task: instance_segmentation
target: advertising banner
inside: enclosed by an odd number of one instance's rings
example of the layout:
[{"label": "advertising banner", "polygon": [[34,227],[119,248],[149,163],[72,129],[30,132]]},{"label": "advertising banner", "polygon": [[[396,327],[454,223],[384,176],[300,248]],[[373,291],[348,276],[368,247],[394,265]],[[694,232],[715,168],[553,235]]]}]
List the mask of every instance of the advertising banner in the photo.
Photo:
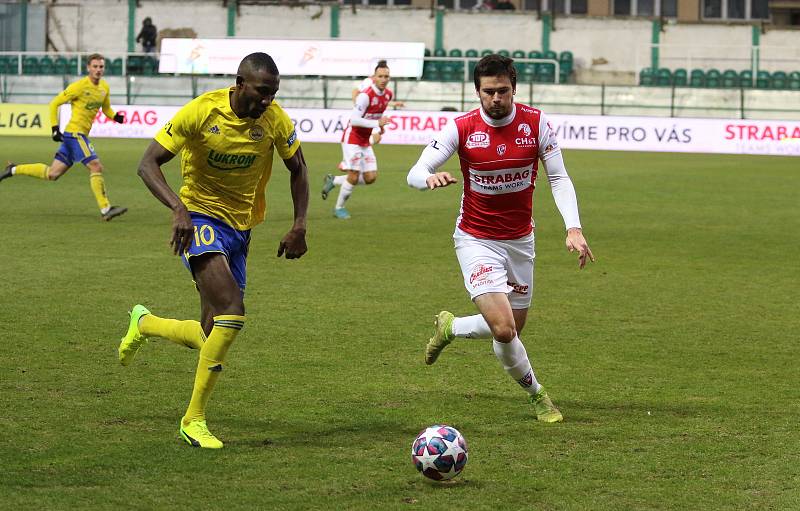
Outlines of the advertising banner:
[{"label": "advertising banner", "polygon": [[379,59],[387,60],[393,76],[420,78],[422,74],[425,45],[421,42],[401,42],[322,40],[232,39],[206,39],[166,38],[161,41],[159,73],[208,74],[235,74],[240,61],[249,54],[257,52],[267,52],[274,60],[282,76],[315,75],[338,76],[362,76],[371,74]]},{"label": "advertising banner", "polygon": [[[800,121],[771,121],[641,117],[589,116],[552,114],[548,116],[552,129],[556,131],[562,148],[571,149],[712,153],[800,156]],[[115,105],[114,109],[125,114],[125,124],[116,124],[99,112],[90,136],[99,137],[152,138],[160,127],[178,111],[179,107],[133,106]],[[385,114],[392,120],[387,126],[381,144],[425,145],[451,119],[461,114],[455,112],[391,110]],[[351,110],[299,109],[291,108],[286,111],[294,121],[300,141],[339,143],[350,116]],[[69,106],[65,105],[60,116],[63,128],[69,118]],[[0,123],[5,122],[6,116],[0,115]],[[29,116],[27,123],[33,122]],[[50,134],[46,128],[43,133]]]},{"label": "advertising banner", "polygon": [[0,103],[0,135],[26,135],[39,136],[43,135],[50,136],[50,131],[49,106],[38,104],[16,104]]}]

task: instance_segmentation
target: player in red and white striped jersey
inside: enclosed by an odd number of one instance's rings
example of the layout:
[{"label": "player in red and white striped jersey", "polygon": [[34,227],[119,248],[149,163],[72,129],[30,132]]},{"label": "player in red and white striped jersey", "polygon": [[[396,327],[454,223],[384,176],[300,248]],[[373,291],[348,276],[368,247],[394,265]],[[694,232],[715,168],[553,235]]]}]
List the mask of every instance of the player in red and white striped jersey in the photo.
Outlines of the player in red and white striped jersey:
[{"label": "player in red and white striped jersey", "polygon": [[341,186],[334,212],[335,217],[343,219],[351,218],[344,206],[357,184],[371,185],[377,178],[377,163],[372,146],[374,142],[372,135],[376,128],[381,135],[390,119],[383,114],[393,97],[393,92],[387,87],[390,77],[389,69],[385,61],[380,61],[373,76],[373,84],[360,92],[356,98],[349,123],[343,134],[342,141],[343,160],[342,165],[347,174],[334,178],[331,174],[325,175],[322,192],[323,201],[335,186]]},{"label": "player in red and white striped jersey", "polygon": [[534,227],[532,220],[533,195],[540,159],[543,163],[556,204],[565,222],[567,250],[578,253],[580,269],[594,257],[582,233],[574,187],[565,167],[555,134],[541,110],[514,102],[516,75],[511,59],[496,54],[482,58],[474,70],[475,87],[481,103],[480,107],[449,122],[425,149],[408,176],[408,185],[423,190],[445,187],[458,182],[450,173],[437,171],[453,154],[458,154],[464,186],[460,211],[454,234],[456,252],[467,289],[480,314],[466,317],[456,317],[444,310],[436,316],[436,329],[426,348],[426,364],[434,363],[442,350],[455,338],[493,338],[494,351],[504,368],[529,394],[538,420],[546,422],[560,422],[563,418],[537,379],[519,335],[525,324],[533,293]]}]

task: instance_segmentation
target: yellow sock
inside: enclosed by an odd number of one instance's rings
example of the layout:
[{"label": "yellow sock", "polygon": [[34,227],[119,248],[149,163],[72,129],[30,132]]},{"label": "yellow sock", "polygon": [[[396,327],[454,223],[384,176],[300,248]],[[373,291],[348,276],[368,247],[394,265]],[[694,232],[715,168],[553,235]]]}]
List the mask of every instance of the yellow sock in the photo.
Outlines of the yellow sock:
[{"label": "yellow sock", "polygon": [[199,322],[194,320],[181,320],[160,318],[152,314],[148,314],[141,317],[139,324],[139,330],[141,334],[148,337],[153,336],[161,337],[178,344],[194,349],[201,349],[206,339],[205,335]]},{"label": "yellow sock", "polygon": [[50,167],[42,163],[36,163],[34,164],[26,164],[16,165],[14,173],[16,175],[24,175],[44,180],[48,180],[48,175]]},{"label": "yellow sock", "polygon": [[183,425],[187,424],[193,420],[205,420],[205,409],[216,382],[222,370],[227,351],[241,329],[244,325],[245,317],[237,315],[222,315],[214,317],[214,326],[200,352],[199,358],[191,401],[183,418]]},{"label": "yellow sock", "polygon": [[90,186],[101,212],[105,212],[110,206],[110,204],[105,187],[103,175],[100,173],[90,173]]}]

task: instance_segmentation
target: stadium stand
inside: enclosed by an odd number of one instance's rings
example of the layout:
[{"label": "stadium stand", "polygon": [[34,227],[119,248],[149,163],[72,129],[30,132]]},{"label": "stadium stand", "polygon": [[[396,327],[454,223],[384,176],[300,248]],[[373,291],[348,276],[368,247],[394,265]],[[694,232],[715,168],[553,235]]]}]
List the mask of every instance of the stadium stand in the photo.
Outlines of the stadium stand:
[{"label": "stadium stand", "polygon": [[765,70],[759,70],[754,81],[752,70],[748,69],[737,71],[733,69],[729,69],[722,71],[718,69],[692,69],[687,79],[687,70],[680,68],[672,70],[665,68],[654,70],[650,68],[642,68],[639,74],[639,85],[644,86],[678,87],[711,88],[721,88],[725,89],[740,88],[749,88],[800,91],[800,71],[775,71],[771,73]]}]

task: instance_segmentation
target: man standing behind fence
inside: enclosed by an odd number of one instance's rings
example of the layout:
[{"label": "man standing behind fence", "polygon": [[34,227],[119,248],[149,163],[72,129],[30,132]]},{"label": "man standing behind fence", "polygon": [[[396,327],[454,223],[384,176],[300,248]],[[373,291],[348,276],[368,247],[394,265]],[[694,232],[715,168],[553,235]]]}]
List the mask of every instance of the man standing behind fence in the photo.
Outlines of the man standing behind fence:
[{"label": "man standing behind fence", "polygon": [[[107,194],[103,173],[104,168],[100,161],[88,136],[98,110],[101,109],[106,116],[118,123],[123,123],[124,119],[122,114],[114,112],[110,105],[110,90],[106,81],[102,79],[105,69],[105,61],[102,55],[96,53],[89,56],[87,66],[88,76],[72,83],[50,102],[50,114],[53,140],[61,143],[50,166],[40,163],[16,165],[10,162],[0,176],[0,181],[16,175],[25,175],[44,180],[58,180],[78,160],[90,170],[90,186],[100,209],[102,219],[108,221],[126,212],[127,208],[111,205]],[[60,132],[58,112],[60,105],[70,102],[72,109],[71,117],[64,133]]]}]

